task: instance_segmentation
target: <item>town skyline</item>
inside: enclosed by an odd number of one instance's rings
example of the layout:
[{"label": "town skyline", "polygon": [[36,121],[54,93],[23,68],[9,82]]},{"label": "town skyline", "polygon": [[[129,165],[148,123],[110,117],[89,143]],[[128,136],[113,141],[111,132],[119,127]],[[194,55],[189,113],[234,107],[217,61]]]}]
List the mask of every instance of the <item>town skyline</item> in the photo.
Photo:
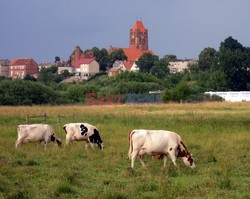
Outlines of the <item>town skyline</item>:
[{"label": "town skyline", "polygon": [[[189,2],[179,1],[175,2],[167,1],[150,2],[132,1],[121,2],[119,6],[123,9],[116,9],[116,1],[111,0],[107,2],[90,1],[82,2],[76,0],[72,1],[74,4],[64,0],[59,4],[55,1],[32,2],[31,0],[25,0],[21,2],[12,0],[7,2],[1,2],[0,5],[4,8],[0,15],[0,20],[2,27],[0,41],[0,58],[7,58],[11,60],[15,58],[34,58],[37,62],[48,61],[53,62],[55,57],[58,56],[63,60],[67,60],[74,49],[78,44],[83,50],[95,47],[108,49],[110,45],[114,46],[125,47],[129,47],[129,31],[137,20],[142,20],[149,33],[149,48],[157,55],[161,57],[166,54],[175,54],[179,58],[192,58],[197,59],[200,52],[206,47],[210,47],[218,49],[220,42],[229,36],[232,36],[245,46],[250,46],[250,31],[247,20],[250,18],[250,13],[246,10],[250,6],[250,2],[242,0],[240,3],[232,0],[227,1],[223,0],[219,2],[213,0],[209,2],[201,2],[194,0]],[[69,13],[69,15],[62,14]]]}]

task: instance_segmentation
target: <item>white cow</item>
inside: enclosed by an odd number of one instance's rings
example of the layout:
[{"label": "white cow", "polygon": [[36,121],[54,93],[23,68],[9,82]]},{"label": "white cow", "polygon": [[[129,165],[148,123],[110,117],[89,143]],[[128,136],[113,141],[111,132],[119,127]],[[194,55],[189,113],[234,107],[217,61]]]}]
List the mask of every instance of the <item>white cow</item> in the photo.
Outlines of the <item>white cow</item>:
[{"label": "white cow", "polygon": [[103,146],[103,142],[100,137],[98,129],[94,126],[90,124],[86,123],[70,123],[64,125],[63,128],[65,130],[66,134],[66,145],[67,145],[75,140],[76,141],[86,141],[86,148],[87,148],[89,144],[93,149],[95,143],[96,144],[97,144],[100,149],[103,150],[104,144]]},{"label": "white cow", "polygon": [[32,124],[28,125],[18,125],[17,131],[18,133],[18,138],[16,142],[16,148],[20,145],[25,143],[32,142],[40,142],[44,141],[45,143],[44,148],[46,151],[46,147],[47,143],[51,142],[56,142],[58,146],[61,146],[61,140],[57,138],[53,129],[50,125],[44,124]]},{"label": "white cow", "polygon": [[152,156],[156,156],[159,158],[164,158],[164,167],[166,167],[167,157],[168,154],[176,167],[176,160],[178,157],[182,158],[183,162],[192,169],[196,167],[192,155],[188,151],[181,138],[179,135],[173,132],[162,130],[146,130],[140,129],[142,130],[134,130],[129,133],[129,144],[130,146],[128,155],[131,160],[131,168],[134,168],[134,162],[137,155],[138,155],[140,161],[143,167],[145,166],[143,159],[144,155],[147,154]]}]

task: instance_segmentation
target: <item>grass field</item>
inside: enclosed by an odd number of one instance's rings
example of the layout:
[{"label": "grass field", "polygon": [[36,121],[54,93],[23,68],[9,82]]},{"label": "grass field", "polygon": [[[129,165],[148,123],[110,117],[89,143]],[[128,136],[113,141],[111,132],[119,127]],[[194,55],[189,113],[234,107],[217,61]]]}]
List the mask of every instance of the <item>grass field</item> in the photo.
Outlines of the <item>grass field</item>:
[{"label": "grass field", "polygon": [[[222,102],[220,103],[174,104],[147,106],[57,106],[7,107],[0,107],[0,198],[105,198],[158,198],[246,198],[250,199],[250,103],[230,103]],[[174,167],[169,158],[167,169],[163,169],[163,162],[146,156],[146,166],[143,170],[137,158],[134,171],[130,169],[130,163],[127,159],[128,147],[128,132],[137,128],[152,129],[163,129],[175,131],[181,135],[190,152],[194,155],[196,166],[194,170],[187,168],[182,161],[178,160],[178,168]],[[106,147],[102,153],[98,148],[85,150],[84,144],[79,142],[67,147],[58,148],[52,144],[48,144],[46,152],[43,149],[43,145],[34,143],[21,146],[18,150],[14,150],[17,137],[16,125],[25,123],[25,115],[40,115],[46,112],[48,116],[48,123],[52,125],[58,136],[64,141],[66,136],[61,126],[69,122],[87,122],[97,126]],[[58,114],[66,115],[71,114],[77,115],[76,119],[63,119],[60,124],[55,121]],[[33,119],[32,122],[39,123],[39,119]]]}]

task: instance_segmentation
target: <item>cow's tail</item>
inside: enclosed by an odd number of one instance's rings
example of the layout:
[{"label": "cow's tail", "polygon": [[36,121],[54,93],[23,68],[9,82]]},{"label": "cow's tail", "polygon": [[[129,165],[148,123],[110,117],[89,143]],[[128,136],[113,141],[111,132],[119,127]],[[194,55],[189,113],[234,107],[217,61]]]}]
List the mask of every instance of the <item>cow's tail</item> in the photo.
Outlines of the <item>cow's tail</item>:
[{"label": "cow's tail", "polygon": [[134,131],[132,131],[128,133],[129,146],[128,159],[131,159],[131,155],[133,151],[133,143],[132,136],[134,133]]}]

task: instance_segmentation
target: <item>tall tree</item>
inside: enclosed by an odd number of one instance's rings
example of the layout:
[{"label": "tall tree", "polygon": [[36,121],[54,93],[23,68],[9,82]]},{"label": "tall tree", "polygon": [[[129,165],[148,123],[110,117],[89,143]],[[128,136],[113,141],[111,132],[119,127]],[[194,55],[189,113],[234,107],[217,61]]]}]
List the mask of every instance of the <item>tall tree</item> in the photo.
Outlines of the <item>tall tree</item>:
[{"label": "tall tree", "polygon": [[168,62],[172,60],[178,59],[177,58],[177,56],[172,54],[166,54],[168,55],[164,55],[163,58],[164,59]]},{"label": "tall tree", "polygon": [[201,51],[200,55],[199,53],[199,58],[198,65],[200,69],[200,70],[205,71],[209,70],[216,61],[216,50],[213,48],[208,47]]},{"label": "tall tree", "polygon": [[162,59],[161,59],[155,62],[153,67],[151,69],[151,74],[155,76],[160,79],[162,79],[166,77],[168,77],[166,76],[170,73],[169,72],[168,64],[164,58]]},{"label": "tall tree", "polygon": [[248,85],[250,81],[250,73],[249,68],[250,64],[249,60],[250,52],[247,48],[243,47],[239,42],[231,37],[226,38],[221,44],[221,45],[219,49],[219,66],[220,70],[223,70],[226,76],[227,84],[228,89],[238,91],[243,90],[247,90],[248,88],[247,84]]},{"label": "tall tree", "polygon": [[97,62],[98,62],[100,66],[100,70],[105,71],[106,71],[106,69],[108,64],[109,56],[108,58],[108,53],[107,49],[103,48],[101,50],[98,48],[96,47],[94,47],[91,49],[95,57]]},{"label": "tall tree", "polygon": [[150,53],[145,53],[137,60],[139,61],[136,61],[137,66],[139,67],[139,71],[143,73],[149,73],[151,69],[154,65],[155,62],[159,60],[159,57],[155,55],[153,55]]}]

